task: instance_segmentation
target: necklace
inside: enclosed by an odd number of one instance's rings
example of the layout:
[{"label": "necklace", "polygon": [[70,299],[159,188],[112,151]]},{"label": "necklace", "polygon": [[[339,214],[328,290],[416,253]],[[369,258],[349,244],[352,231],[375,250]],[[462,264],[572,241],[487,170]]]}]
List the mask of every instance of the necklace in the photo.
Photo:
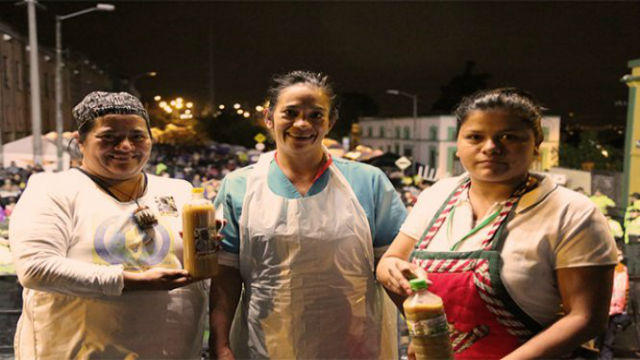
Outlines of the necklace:
[{"label": "necklace", "polygon": [[[452,246],[450,251],[454,251],[458,249],[462,242],[482,228],[491,224],[489,230],[482,243],[485,250],[489,250],[492,244],[492,240],[518,202],[521,196],[534,188],[538,186],[538,179],[529,174],[527,180],[522,184],[511,194],[510,198],[500,203],[500,208],[493,214],[480,224],[475,226],[470,232]],[[466,179],[458,188],[456,188],[438,211],[436,217],[429,226],[423,235],[421,240],[415,247],[421,250],[425,250],[431,242],[435,235],[443,224],[448,221],[446,237],[450,238],[452,216],[455,212],[455,208],[462,193],[470,188],[470,180]]]},{"label": "necklace", "polygon": [[140,183],[140,179],[138,178],[132,192],[130,193],[126,193],[125,191],[121,190],[114,185],[107,188],[111,191],[114,191],[121,195],[125,196],[125,202],[136,201],[137,199],[137,194],[139,187]]},{"label": "necklace", "polygon": [[[80,168],[75,168],[87,176],[103,190],[108,194],[120,202],[120,200],[111,190],[115,191],[126,197],[127,201],[134,201],[137,206],[132,215],[134,221],[139,228],[144,231],[151,229],[159,222],[148,206],[139,204],[137,193],[139,188],[140,181],[137,182],[133,191],[129,194],[113,186],[109,187],[107,183],[102,179]],[[142,173],[144,180],[144,189],[146,189],[148,181],[146,174]]]}]

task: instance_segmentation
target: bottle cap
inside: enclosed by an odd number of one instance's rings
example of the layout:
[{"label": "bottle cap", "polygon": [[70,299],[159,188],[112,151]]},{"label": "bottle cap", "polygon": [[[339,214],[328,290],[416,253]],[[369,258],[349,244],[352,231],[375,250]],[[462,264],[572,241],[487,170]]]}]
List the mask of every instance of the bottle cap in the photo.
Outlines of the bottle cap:
[{"label": "bottle cap", "polygon": [[204,188],[200,187],[194,187],[191,192],[195,194],[204,193]]},{"label": "bottle cap", "polygon": [[415,291],[428,288],[428,284],[426,280],[427,279],[418,278],[414,278],[416,279],[411,279],[409,282],[412,290]]}]

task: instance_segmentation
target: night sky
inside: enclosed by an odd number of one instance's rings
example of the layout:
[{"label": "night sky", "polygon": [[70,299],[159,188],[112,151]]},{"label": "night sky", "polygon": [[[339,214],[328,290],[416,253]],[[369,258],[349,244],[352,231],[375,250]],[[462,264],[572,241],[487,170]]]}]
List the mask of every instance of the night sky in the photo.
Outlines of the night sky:
[{"label": "night sky", "polygon": [[[215,103],[239,102],[251,106],[262,102],[271,74],[296,69],[308,69],[325,72],[332,76],[339,92],[364,93],[376,100],[382,115],[410,116],[411,100],[385,94],[385,89],[394,88],[419,95],[421,115],[428,113],[443,86],[454,76],[463,72],[467,60],[475,60],[477,73],[489,73],[488,87],[511,85],[524,88],[535,94],[552,113],[563,116],[563,121],[599,124],[625,124],[626,108],[614,103],[627,100],[627,87],[618,80],[629,72],[627,61],[640,58],[640,2],[249,2],[154,2],[110,1],[117,7],[115,12],[96,12],[63,22],[63,43],[100,64],[107,64],[124,77],[152,70],[159,72],[156,78],[142,78],[135,83],[144,97],[180,95],[202,105],[209,95],[209,52],[213,52]],[[40,1],[48,9],[38,11],[39,40],[46,45],[53,46],[54,15],[68,13],[93,6],[96,2]],[[26,8],[14,6],[12,0],[0,2],[0,19],[26,34]]]}]

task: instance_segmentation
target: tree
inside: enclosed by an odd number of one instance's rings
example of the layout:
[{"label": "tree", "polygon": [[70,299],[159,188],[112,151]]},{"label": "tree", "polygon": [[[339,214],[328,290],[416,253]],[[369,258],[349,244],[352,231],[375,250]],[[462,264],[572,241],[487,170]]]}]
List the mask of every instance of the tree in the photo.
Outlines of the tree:
[{"label": "tree", "polygon": [[623,163],[623,151],[612,146],[600,144],[598,140],[598,132],[594,131],[585,131],[580,134],[580,139],[577,145],[572,145],[565,142],[560,145],[559,154],[559,161],[561,167],[577,169],[586,169],[591,167],[597,170],[621,171]]},{"label": "tree", "polygon": [[190,145],[204,144],[209,140],[204,132],[200,131],[200,120],[192,116],[187,117],[183,116],[176,111],[169,113],[156,107],[151,107],[149,111],[150,120],[152,128],[152,134],[155,140],[159,143]]},{"label": "tree", "polygon": [[432,111],[448,114],[452,112],[455,106],[461,101],[463,97],[472,94],[477,91],[487,88],[487,80],[492,76],[488,73],[474,73],[474,69],[476,64],[474,61],[468,60],[465,65],[465,68],[462,74],[456,75],[445,85],[440,87],[441,93],[439,97],[432,106]]},{"label": "tree", "polygon": [[227,143],[235,145],[241,145],[251,149],[255,144],[254,136],[260,133],[266,134],[267,130],[262,126],[257,118],[246,118],[233,111],[225,109],[200,119],[199,124],[199,129],[208,135],[211,140],[222,143]]}]

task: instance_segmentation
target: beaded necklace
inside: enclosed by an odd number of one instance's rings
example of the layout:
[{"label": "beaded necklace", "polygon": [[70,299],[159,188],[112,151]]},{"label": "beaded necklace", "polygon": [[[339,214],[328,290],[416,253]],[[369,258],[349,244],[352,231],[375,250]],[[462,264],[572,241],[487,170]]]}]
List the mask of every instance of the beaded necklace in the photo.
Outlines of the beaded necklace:
[{"label": "beaded necklace", "polygon": [[[148,206],[139,204],[137,193],[139,188],[140,181],[137,182],[133,191],[129,194],[115,187],[110,187],[104,180],[97,176],[89,173],[83,169],[79,168],[75,168],[87,176],[104,191],[115,199],[119,201],[119,199],[111,190],[115,191],[126,197],[126,201],[128,202],[133,200],[137,206],[132,215],[134,221],[139,228],[144,231],[152,228],[159,222],[155,216],[150,210]],[[147,174],[143,172],[144,181],[143,194],[147,187],[148,181]]]}]

